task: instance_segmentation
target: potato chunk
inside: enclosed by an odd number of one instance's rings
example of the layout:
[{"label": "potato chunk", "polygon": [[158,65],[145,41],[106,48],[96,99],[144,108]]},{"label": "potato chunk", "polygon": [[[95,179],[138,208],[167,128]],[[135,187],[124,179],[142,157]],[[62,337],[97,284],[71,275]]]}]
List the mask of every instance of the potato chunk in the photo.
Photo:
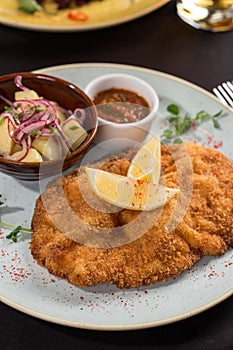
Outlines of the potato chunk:
[{"label": "potato chunk", "polygon": [[11,155],[15,144],[14,143],[12,140],[12,139],[9,134],[9,129],[12,130],[14,130],[14,128],[11,124],[9,128],[8,130],[8,120],[6,117],[4,120],[0,119],[0,155],[2,155],[2,156],[6,154],[9,155]]},{"label": "potato chunk", "polygon": [[74,150],[86,139],[87,135],[87,133],[85,129],[74,119],[69,119],[62,127],[62,129],[72,149]]},{"label": "potato chunk", "polygon": [[[22,162],[42,162],[42,157],[41,155],[36,149],[30,148],[26,157],[22,159]],[[19,160],[22,156],[24,152],[25,151],[19,151],[15,153],[11,156],[11,159],[15,160]]]},{"label": "potato chunk", "polygon": [[48,160],[53,160],[58,159],[62,156],[60,147],[59,146],[57,142],[53,137],[45,136],[40,136],[33,141],[32,146],[33,147],[39,151],[42,155],[42,156]]},{"label": "potato chunk", "polygon": [[16,101],[23,100],[30,100],[39,99],[39,97],[37,93],[33,90],[22,90],[24,91],[19,91],[15,92],[15,99]]}]

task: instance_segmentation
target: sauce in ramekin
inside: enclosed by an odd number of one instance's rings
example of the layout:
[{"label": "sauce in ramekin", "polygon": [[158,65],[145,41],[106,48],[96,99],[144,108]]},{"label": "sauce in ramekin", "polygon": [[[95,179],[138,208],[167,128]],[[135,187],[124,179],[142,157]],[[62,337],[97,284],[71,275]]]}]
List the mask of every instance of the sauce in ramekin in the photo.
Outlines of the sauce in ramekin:
[{"label": "sauce in ramekin", "polygon": [[117,123],[131,123],[136,122],[146,117],[150,113],[150,109],[149,104],[145,98],[136,92],[129,90],[118,88],[112,88],[99,92],[94,98],[94,104],[97,105],[98,115],[105,120]]}]

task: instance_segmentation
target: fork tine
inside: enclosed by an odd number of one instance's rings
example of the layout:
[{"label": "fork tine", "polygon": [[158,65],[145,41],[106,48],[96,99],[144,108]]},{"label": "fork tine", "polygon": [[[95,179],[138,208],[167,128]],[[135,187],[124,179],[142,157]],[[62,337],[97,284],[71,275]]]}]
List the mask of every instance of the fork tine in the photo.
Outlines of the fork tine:
[{"label": "fork tine", "polygon": [[230,92],[231,97],[233,97],[233,86],[232,82],[228,81],[227,80],[226,84]]},{"label": "fork tine", "polygon": [[219,91],[218,88],[219,90],[219,86],[213,89],[213,91],[214,93],[223,104],[227,105],[227,103],[225,99]]},{"label": "fork tine", "polygon": [[221,101],[223,103],[226,105],[228,104],[229,105],[232,107],[233,107],[233,84],[229,81],[226,82],[221,85],[218,85],[217,87],[213,89],[213,91],[215,94]]}]

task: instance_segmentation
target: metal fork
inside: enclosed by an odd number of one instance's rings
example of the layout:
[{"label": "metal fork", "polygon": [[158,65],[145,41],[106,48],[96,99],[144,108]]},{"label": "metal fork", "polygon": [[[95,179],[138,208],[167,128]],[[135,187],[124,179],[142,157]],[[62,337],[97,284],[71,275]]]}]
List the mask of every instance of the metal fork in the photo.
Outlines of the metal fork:
[{"label": "metal fork", "polygon": [[220,101],[226,105],[231,105],[229,106],[233,107],[233,86],[232,81],[228,81],[219,85],[213,89],[214,94],[220,99]]}]

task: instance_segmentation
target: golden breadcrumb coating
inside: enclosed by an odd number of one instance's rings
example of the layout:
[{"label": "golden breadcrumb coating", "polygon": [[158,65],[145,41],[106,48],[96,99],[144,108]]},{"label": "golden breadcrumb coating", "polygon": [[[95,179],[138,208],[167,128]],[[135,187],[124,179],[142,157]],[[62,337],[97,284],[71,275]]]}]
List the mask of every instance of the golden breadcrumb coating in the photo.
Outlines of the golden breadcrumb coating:
[{"label": "golden breadcrumb coating", "polygon": [[[114,284],[121,288],[128,288],[151,284],[169,279],[189,268],[204,255],[210,255],[217,256],[223,254],[233,243],[233,163],[218,151],[208,149],[193,143],[186,143],[185,148],[179,145],[163,146],[161,151],[162,165],[161,183],[165,183],[169,187],[181,187],[181,195],[174,198],[162,208],[149,212],[142,212],[130,210],[121,210],[104,202],[93,193],[83,172],[78,169],[60,179],[54,180],[37,200],[32,222],[33,234],[31,244],[31,252],[38,264],[46,267],[50,273],[65,279],[77,286],[90,286],[102,283]],[[130,162],[136,151],[130,150],[92,165],[114,173],[126,175]],[[189,154],[190,163],[188,167],[184,152]]]}]

